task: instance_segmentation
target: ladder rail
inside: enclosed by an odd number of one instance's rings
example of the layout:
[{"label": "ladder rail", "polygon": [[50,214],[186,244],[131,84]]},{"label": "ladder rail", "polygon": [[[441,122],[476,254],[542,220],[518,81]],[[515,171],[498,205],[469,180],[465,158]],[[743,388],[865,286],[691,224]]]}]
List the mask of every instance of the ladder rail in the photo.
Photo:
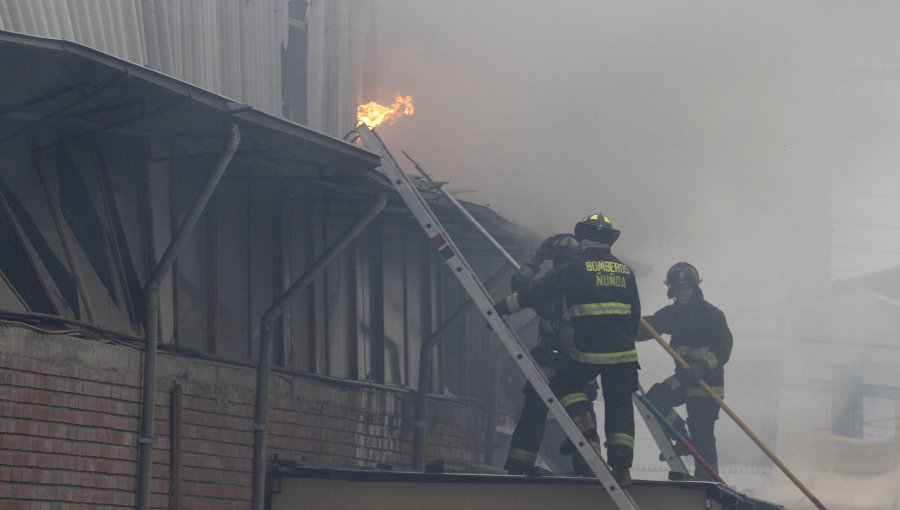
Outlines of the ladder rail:
[{"label": "ladder rail", "polygon": [[418,172],[431,183],[440,184],[438,188],[441,193],[479,232],[516,270],[520,270],[520,265],[503,247],[462,205],[452,194],[443,187],[443,183],[438,183],[408,154],[404,151],[401,151],[414,165]]},{"label": "ladder rail", "polygon": [[[449,246],[451,251],[455,254],[459,254],[459,263],[469,272],[474,274],[474,270],[462,256],[461,252],[446,232],[433,211],[419,192],[407,174],[403,171],[392,154],[387,148],[384,142],[374,129],[369,129],[364,126],[360,126],[356,129],[364,143],[371,149],[378,148],[382,159],[386,158],[390,161],[391,175],[385,175],[390,179],[402,198],[434,244],[436,249],[441,249],[436,243],[442,242]],[[479,280],[475,277],[474,282],[481,291],[489,296],[490,294]],[[431,234],[435,233],[440,234],[442,238],[437,239]],[[411,203],[417,203],[419,207],[412,207]],[[368,139],[375,147],[369,146]],[[382,171],[386,170],[383,164]]]},{"label": "ladder rail", "polygon": [[600,455],[584,437],[549,387],[547,378],[536,364],[504,318],[498,315],[493,308],[493,300],[424,199],[397,163],[384,143],[374,130],[360,124],[356,130],[364,144],[382,157],[382,171],[391,182],[423,229],[435,248],[442,256],[481,313],[535,390],[548,407],[578,451],[583,457],[615,504],[621,510],[639,510],[631,496],[618,485]]},{"label": "ladder rail", "polygon": [[[647,408],[641,400],[637,392],[632,395],[632,399],[638,412],[643,419],[652,437],[659,447],[662,458],[667,464],[670,471],[680,473],[684,475],[689,475],[689,471],[680,456],[677,455],[672,444],[655,415]],[[639,387],[639,391],[641,395],[645,394],[643,387]]]}]

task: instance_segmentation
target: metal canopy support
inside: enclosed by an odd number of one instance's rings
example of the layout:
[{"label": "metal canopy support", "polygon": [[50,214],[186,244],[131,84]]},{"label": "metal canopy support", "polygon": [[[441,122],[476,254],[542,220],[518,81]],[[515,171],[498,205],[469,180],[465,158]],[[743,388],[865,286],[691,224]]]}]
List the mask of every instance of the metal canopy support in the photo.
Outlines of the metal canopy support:
[{"label": "metal canopy support", "polygon": [[156,390],[156,370],[158,339],[159,289],[163,279],[170,269],[215,191],[241,141],[241,131],[234,123],[231,127],[229,140],[215,167],[208,177],[207,182],[174,235],[170,244],[152,272],[145,286],[144,293],[145,314],[144,318],[145,340],[143,359],[141,427],[138,440],[139,456],[137,506],[138,510],[145,510],[149,508],[151,487],[151,476],[154,435],[154,421]]},{"label": "metal canopy support", "polygon": [[268,416],[269,375],[271,371],[274,323],[284,312],[290,304],[292,298],[309,285],[350,243],[354,241],[381,212],[387,204],[387,192],[381,192],[376,200],[357,222],[344,231],[312,264],[276,301],[261,317],[260,324],[259,358],[257,368],[257,385],[254,429],[253,492],[251,508],[255,510],[265,510],[266,481],[265,457],[266,452]]},{"label": "metal canopy support", "polygon": [[356,128],[357,133],[368,148],[381,155],[383,171],[432,242],[433,246],[444,258],[453,273],[463,286],[488,323],[536,391],[546,404],[578,451],[589,465],[616,506],[622,510],[638,510],[637,506],[629,494],[621,489],[598,453],[584,437],[550,389],[545,376],[505,320],[494,312],[492,298],[453,242],[432,211],[408,177],[401,169],[378,135],[363,124]]}]

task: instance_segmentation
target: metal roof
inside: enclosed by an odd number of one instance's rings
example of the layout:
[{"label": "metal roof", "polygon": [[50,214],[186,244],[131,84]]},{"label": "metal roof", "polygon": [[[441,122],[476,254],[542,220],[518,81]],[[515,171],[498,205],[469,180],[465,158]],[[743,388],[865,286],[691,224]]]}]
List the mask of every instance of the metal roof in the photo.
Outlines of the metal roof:
[{"label": "metal roof", "polygon": [[140,65],[144,65],[224,95],[238,99],[264,111],[280,116],[282,107],[281,48],[288,46],[288,0],[139,0],[2,0],[0,4],[0,29],[44,37],[78,42]]},{"label": "metal roof", "polygon": [[0,117],[6,121],[0,127],[0,141],[28,130],[38,130],[49,123],[67,127],[71,137],[106,131],[166,137],[184,137],[217,141],[226,139],[231,124],[238,124],[243,134],[238,156],[258,157],[288,171],[312,169],[319,177],[349,177],[367,175],[380,164],[380,158],[360,147],[260,111],[199,87],[82,45],[71,42],[0,31],[0,73],[5,79],[0,82]]},{"label": "metal roof", "polygon": [[[195,139],[209,145],[211,151],[217,151],[220,143],[226,140],[232,123],[237,123],[243,134],[236,158],[254,158],[268,168],[285,173],[307,175],[321,183],[329,181],[340,191],[387,189],[391,186],[377,169],[381,163],[379,156],[351,143],[269,114],[178,79],[77,43],[22,34],[0,31],[0,73],[8,79],[0,81],[0,144],[9,137],[50,126],[67,128],[63,141],[100,132],[122,133],[135,135]],[[487,207],[466,202],[466,207],[495,235],[504,240],[539,240],[536,234],[509,222]],[[481,238],[456,211],[437,194],[422,190],[453,231],[470,242],[479,243]],[[398,211],[407,214],[404,206]]]}]

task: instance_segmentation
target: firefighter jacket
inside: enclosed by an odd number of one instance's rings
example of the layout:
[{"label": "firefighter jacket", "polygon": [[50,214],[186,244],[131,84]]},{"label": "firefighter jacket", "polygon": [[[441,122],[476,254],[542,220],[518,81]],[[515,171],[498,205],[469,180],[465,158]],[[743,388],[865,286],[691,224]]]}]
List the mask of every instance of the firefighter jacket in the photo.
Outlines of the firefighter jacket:
[{"label": "firefighter jacket", "polygon": [[497,305],[500,313],[512,313],[542,302],[551,302],[561,297],[565,299],[564,322],[570,323],[573,330],[574,349],[567,353],[578,362],[593,364],[613,364],[637,362],[637,354],[634,342],[640,319],[640,303],[634,275],[632,269],[614,257],[607,248],[595,247],[586,247],[578,258],[548,272],[530,287],[513,294]]},{"label": "firefighter jacket", "polygon": [[[728,327],[724,313],[704,299],[701,291],[698,287],[691,299],[686,304],[670,304],[646,319],[657,332],[671,335],[670,345],[690,364],[703,363],[709,371],[701,377],[722,396],[724,388],[724,366],[729,360],[733,344],[733,337]],[[676,363],[675,377],[683,384],[688,384],[688,392],[693,393],[687,371]],[[653,337],[646,329],[641,328],[637,336],[638,341],[648,340]],[[702,389],[697,396],[706,396]]]},{"label": "firefighter jacket", "polygon": [[[553,367],[558,360],[558,355],[563,349],[560,343],[560,322],[563,318],[564,300],[561,296],[549,301],[538,300],[530,305],[539,318],[539,326],[538,345],[530,350],[531,355],[539,365],[546,367]],[[533,267],[539,268],[543,259],[539,259],[532,267],[523,262],[519,272],[513,278],[511,282],[511,289],[515,292],[521,292],[532,287],[534,283],[534,276],[536,271]]]},{"label": "firefighter jacket", "polygon": [[560,321],[562,317],[562,311],[563,307],[562,298],[551,302],[545,302],[537,303],[533,308],[539,318],[538,345],[529,351],[533,358],[537,361],[539,365],[550,367],[555,365],[558,358],[558,353],[564,350],[560,344]]}]

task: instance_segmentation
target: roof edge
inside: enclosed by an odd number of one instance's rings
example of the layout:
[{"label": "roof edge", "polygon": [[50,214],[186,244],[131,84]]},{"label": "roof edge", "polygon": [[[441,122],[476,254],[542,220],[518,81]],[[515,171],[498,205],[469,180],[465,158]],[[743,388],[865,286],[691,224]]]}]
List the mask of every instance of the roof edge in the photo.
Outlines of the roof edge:
[{"label": "roof edge", "polygon": [[89,60],[128,75],[149,82],[217,110],[234,118],[255,124],[293,136],[364,161],[375,166],[381,165],[379,156],[363,148],[327,134],[319,132],[290,120],[255,109],[251,106],[153,69],[135,63],[76,42],[60,39],[44,37],[4,30],[0,30],[0,43],[12,44],[40,48],[66,53]]}]

